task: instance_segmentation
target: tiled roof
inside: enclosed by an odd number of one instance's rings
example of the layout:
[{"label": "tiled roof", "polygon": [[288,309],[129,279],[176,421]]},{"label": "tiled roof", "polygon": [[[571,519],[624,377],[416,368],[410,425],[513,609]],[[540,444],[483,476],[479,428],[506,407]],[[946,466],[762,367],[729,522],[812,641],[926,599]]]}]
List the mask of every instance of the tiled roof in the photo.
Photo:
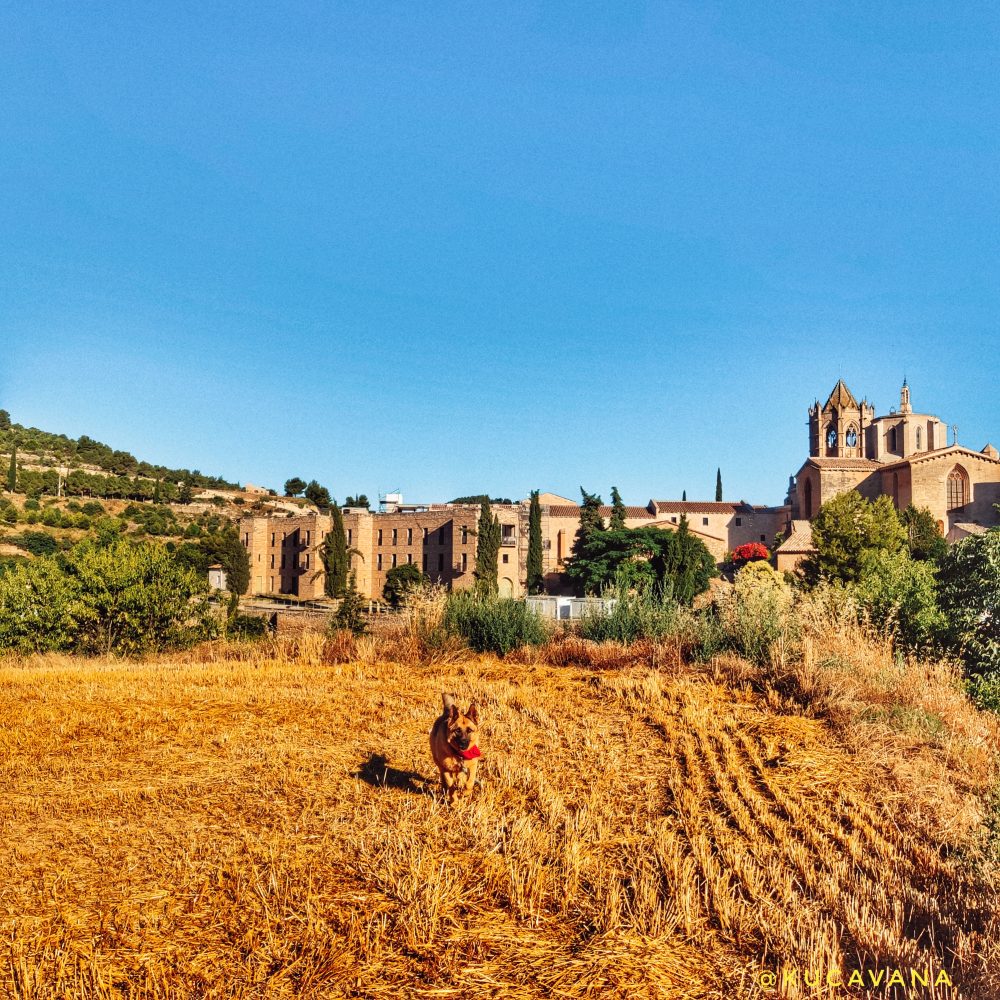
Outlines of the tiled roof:
[{"label": "tiled roof", "polygon": [[[579,518],[581,507],[577,505],[550,505],[549,514],[554,517]],[[626,519],[649,519],[654,516],[647,507],[631,506],[625,506],[625,515]],[[600,508],[600,515],[606,519],[610,518],[613,508],[607,504]]]},{"label": "tiled roof", "polygon": [[838,382],[831,393],[824,407],[824,410],[832,405],[840,409],[847,408],[858,409],[859,405],[857,401],[842,379]]},{"label": "tiled roof", "polygon": [[994,463],[1000,463],[1000,459],[994,458],[990,455],[980,451],[975,451],[956,444],[943,448],[917,454],[905,459],[901,459],[880,467],[884,469],[900,468],[907,465],[942,459],[947,459],[962,455]]},{"label": "tiled roof", "polygon": [[753,508],[744,503],[716,502],[653,501],[658,514],[667,513],[708,513],[731,514],[737,511],[749,510],[753,513]]},{"label": "tiled roof", "polygon": [[792,530],[788,538],[784,540],[777,550],[778,553],[792,554],[807,553],[814,551],[812,538],[811,523],[806,520],[793,520],[792,525]]},{"label": "tiled roof", "polygon": [[873,460],[864,458],[836,457],[824,457],[810,456],[806,462],[823,469],[872,470],[884,468],[883,464]]}]

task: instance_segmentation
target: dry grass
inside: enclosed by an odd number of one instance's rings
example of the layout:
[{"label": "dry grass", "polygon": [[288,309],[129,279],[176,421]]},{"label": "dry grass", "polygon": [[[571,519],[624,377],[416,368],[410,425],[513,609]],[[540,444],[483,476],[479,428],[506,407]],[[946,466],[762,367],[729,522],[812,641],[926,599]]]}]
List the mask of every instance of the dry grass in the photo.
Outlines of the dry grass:
[{"label": "dry grass", "polygon": [[[898,702],[912,676],[888,680],[875,643],[872,670],[852,685],[833,659],[859,656],[858,638],[832,631],[814,639],[810,655],[773,682],[741,661],[721,659],[701,674],[674,662],[622,666],[614,649],[594,652],[589,666],[472,658],[421,665],[386,654],[378,639],[283,637],[255,647],[209,646],[183,657],[138,664],[46,657],[0,665],[0,775],[5,883],[0,899],[2,993],[17,997],[585,997],[690,998],[762,996],[756,972],[777,967],[944,966],[963,989],[923,995],[991,997],[999,993],[995,895],[987,877],[958,852],[975,842],[981,796],[994,780],[996,733],[961,699],[944,667],[924,667],[927,691],[906,701],[942,720],[931,731],[870,710]],[[425,739],[444,689],[477,698],[484,709],[482,785],[467,806],[449,809],[440,799]],[[937,791],[917,796],[925,772],[912,762],[935,762]],[[804,711],[801,693],[810,685],[818,711]],[[392,641],[405,652],[406,626]]]}]

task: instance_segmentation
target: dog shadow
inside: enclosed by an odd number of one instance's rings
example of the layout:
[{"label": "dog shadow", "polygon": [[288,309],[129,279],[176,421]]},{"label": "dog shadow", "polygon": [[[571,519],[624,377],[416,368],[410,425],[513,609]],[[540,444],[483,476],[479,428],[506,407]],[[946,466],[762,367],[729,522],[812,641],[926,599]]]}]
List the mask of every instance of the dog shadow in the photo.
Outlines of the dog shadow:
[{"label": "dog shadow", "polygon": [[390,766],[385,755],[372,753],[353,775],[353,776],[376,788],[389,788],[413,794],[432,794],[433,783],[417,772],[403,770]]}]

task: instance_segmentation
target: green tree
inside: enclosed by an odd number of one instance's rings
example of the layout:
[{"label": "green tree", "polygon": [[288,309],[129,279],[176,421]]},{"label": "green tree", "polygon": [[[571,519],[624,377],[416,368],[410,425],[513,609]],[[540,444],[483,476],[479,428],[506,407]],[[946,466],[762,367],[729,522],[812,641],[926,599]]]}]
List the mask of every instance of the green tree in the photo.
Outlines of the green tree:
[{"label": "green tree", "polygon": [[715,495],[715,501],[720,503],[723,499],[723,493],[721,472],[721,468],[717,468],[717,475]]},{"label": "green tree", "polygon": [[306,498],[320,508],[325,508],[331,506],[331,497],[328,489],[322,486],[314,479],[309,482],[303,491]]},{"label": "green tree", "polygon": [[12,446],[7,478],[7,488],[9,493],[15,493],[17,488],[17,448],[15,442]]},{"label": "green tree", "polygon": [[423,574],[416,564],[407,563],[389,569],[383,589],[383,597],[392,606],[398,608],[405,602],[408,595],[423,584],[429,583],[429,579]]},{"label": "green tree", "polygon": [[687,490],[683,490],[682,493],[682,502],[687,502],[686,491]]},{"label": "green tree", "polygon": [[17,565],[0,576],[0,648],[23,653],[54,651],[72,648],[78,632],[78,622],[85,614],[79,584],[65,573],[54,558],[41,557],[26,564]]},{"label": "green tree", "polygon": [[190,481],[186,480],[181,483],[178,493],[178,502],[182,504],[190,504],[194,498],[194,494],[192,485]]},{"label": "green tree", "polygon": [[589,534],[578,555],[572,559],[567,567],[567,574],[580,594],[600,594],[612,587],[622,592],[649,593],[655,591],[670,594],[681,603],[690,604],[694,597],[707,588],[709,581],[717,572],[712,556],[702,542],[688,530],[686,518],[682,518],[676,532],[653,527],[594,531]]},{"label": "green tree", "polygon": [[612,511],[609,523],[609,530],[619,530],[625,528],[626,513],[624,505],[617,487],[612,487],[611,493],[612,507]]},{"label": "green tree", "polygon": [[541,594],[544,589],[543,564],[543,555],[539,490],[533,490],[530,495],[529,518],[529,530],[527,560],[527,589],[529,594]]},{"label": "green tree", "polygon": [[364,601],[357,589],[356,580],[356,574],[352,571],[349,576],[346,588],[337,611],[331,620],[331,631],[347,630],[356,636],[363,635],[367,630],[367,626],[363,611],[364,607]]},{"label": "green tree", "polygon": [[10,415],[8,411],[4,409],[0,409],[0,432],[6,432],[12,430],[12,425]]},{"label": "green tree", "polygon": [[602,500],[599,495],[587,493],[581,486],[582,503],[580,507],[579,524],[574,540],[570,555],[570,561],[577,560],[584,551],[588,538],[594,531],[604,531],[604,524],[601,512]]},{"label": "green tree", "polygon": [[240,538],[237,526],[229,524],[222,532],[218,555],[218,560],[226,573],[227,589],[234,595],[243,595],[248,591],[250,584],[250,564],[249,553]]},{"label": "green tree", "polygon": [[717,567],[711,554],[703,542],[690,532],[686,515],[682,515],[677,530],[674,534],[674,544],[656,564],[657,573],[664,585],[669,583],[675,599],[681,604],[690,605],[694,598],[707,589],[711,578],[717,575]]},{"label": "green tree", "polygon": [[482,596],[494,595],[498,589],[498,561],[501,538],[501,529],[499,521],[492,513],[489,501],[482,501],[477,530],[477,540],[476,563],[474,574],[477,592]]},{"label": "green tree", "polygon": [[872,503],[853,490],[839,494],[823,504],[812,522],[812,536],[815,552],[801,565],[806,579],[811,585],[823,580],[834,582],[852,583],[858,580],[864,569],[866,560],[878,552],[895,553],[903,549],[907,538],[906,532],[889,497],[881,496]]},{"label": "green tree", "polygon": [[348,508],[358,507],[359,508],[370,509],[370,502],[365,494],[359,494],[357,497],[353,496],[349,496],[346,498],[344,506]]},{"label": "green tree", "polygon": [[917,509],[911,502],[899,515],[900,519],[906,530],[910,555],[915,560],[938,563],[948,551],[948,543],[938,529],[936,520],[928,508]]},{"label": "green tree", "polygon": [[938,606],[935,589],[935,569],[929,562],[913,560],[905,549],[893,552],[877,548],[865,557],[861,574],[851,591],[872,624],[894,634],[899,645],[910,650],[926,649],[933,645],[945,625],[945,618]]},{"label": "green tree", "polygon": [[284,496],[291,497],[299,495],[307,488],[307,483],[299,477],[292,477],[284,483]]},{"label": "green tree", "polygon": [[993,529],[982,535],[969,535],[950,548],[940,565],[938,584],[939,603],[947,622],[944,639],[952,649],[961,654],[969,670],[982,674],[1000,672],[1000,529]]},{"label": "green tree", "polygon": [[340,597],[346,592],[348,582],[351,552],[348,548],[342,513],[339,506],[333,501],[331,508],[331,529],[324,540],[319,555],[325,571],[324,593],[329,597]]}]

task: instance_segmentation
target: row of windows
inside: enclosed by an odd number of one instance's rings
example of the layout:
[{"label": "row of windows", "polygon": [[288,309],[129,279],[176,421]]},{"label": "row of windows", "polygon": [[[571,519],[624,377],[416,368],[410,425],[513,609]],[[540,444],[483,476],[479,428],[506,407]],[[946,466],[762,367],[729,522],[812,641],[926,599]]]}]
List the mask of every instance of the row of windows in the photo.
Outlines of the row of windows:
[{"label": "row of windows", "polygon": [[[376,569],[381,572],[384,567],[384,557],[380,552],[376,557]],[[444,571],[444,553],[438,554],[437,565],[437,569],[439,573]],[[389,568],[394,568],[398,565],[397,558],[397,554],[393,553],[390,557]],[[462,572],[466,572],[468,563],[468,557],[466,553],[462,553]],[[428,557],[425,553],[422,558],[422,570],[425,574],[428,570]],[[406,564],[413,564],[413,555],[408,553],[406,557]]]},{"label": "row of windows", "polygon": [[[437,530],[439,544],[445,544],[447,540],[448,530],[447,526],[442,526]],[[391,528],[391,546],[399,544],[401,529]],[[461,531],[461,544],[468,544],[470,531],[467,526],[462,526]],[[405,529],[405,545],[412,545],[414,531],[412,527]],[[422,540],[424,544],[428,544],[429,540],[430,529],[425,526],[422,530]],[[384,542],[384,529],[379,528],[377,532],[377,545],[382,546]],[[348,533],[350,543],[350,529]]]}]

